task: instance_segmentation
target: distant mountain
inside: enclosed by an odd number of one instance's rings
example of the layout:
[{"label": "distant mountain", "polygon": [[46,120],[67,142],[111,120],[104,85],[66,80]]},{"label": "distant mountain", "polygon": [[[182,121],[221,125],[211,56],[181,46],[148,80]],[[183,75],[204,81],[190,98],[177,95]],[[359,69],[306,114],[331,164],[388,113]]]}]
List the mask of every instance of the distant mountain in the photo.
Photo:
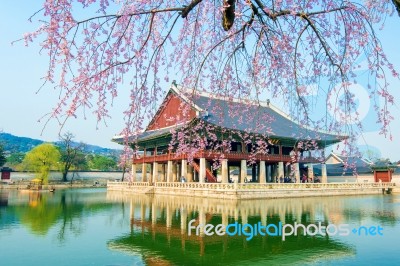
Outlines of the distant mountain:
[{"label": "distant mountain", "polygon": [[[5,153],[11,153],[22,152],[24,153],[29,151],[36,146],[44,143],[44,141],[25,137],[21,137],[17,136],[7,133],[0,133],[0,142],[4,147]],[[85,147],[85,152],[90,153],[102,155],[117,155],[121,153],[121,150],[115,149],[104,148],[96,145],[86,144]],[[80,143],[74,142],[74,145],[78,145]],[[58,141],[52,143],[57,145]]]}]

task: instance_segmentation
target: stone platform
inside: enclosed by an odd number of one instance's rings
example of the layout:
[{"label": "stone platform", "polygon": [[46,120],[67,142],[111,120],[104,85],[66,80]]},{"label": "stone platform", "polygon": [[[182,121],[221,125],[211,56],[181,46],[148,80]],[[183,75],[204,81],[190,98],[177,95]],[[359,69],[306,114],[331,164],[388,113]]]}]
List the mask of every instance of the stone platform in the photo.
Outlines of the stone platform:
[{"label": "stone platform", "polygon": [[242,184],[234,183],[189,183],[167,182],[158,182],[151,184],[147,182],[123,182],[109,181],[106,188],[110,191],[118,191],[131,194],[146,194],[167,195],[180,196],[201,197],[225,199],[253,199],[276,198],[323,196],[346,195],[378,194],[385,193],[391,193],[394,188],[396,188],[395,183],[265,183],[267,184],[251,183]]}]

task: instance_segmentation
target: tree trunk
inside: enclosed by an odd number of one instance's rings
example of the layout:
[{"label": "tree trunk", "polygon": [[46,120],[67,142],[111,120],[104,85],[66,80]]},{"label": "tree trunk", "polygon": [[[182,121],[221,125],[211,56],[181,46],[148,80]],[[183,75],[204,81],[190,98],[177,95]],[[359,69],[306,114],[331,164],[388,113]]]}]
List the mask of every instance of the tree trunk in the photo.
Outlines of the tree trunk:
[{"label": "tree trunk", "polygon": [[67,176],[68,172],[62,172],[62,182],[67,182],[68,180],[67,181]]}]

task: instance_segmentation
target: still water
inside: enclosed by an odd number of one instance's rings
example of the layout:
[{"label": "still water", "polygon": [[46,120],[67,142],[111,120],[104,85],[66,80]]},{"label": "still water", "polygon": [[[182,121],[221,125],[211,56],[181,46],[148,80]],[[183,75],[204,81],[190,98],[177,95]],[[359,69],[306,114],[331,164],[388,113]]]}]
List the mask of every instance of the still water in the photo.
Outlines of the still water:
[{"label": "still water", "polygon": [[[127,196],[120,193],[109,193],[104,189],[77,189],[73,190],[59,190],[54,193],[28,191],[0,190],[0,265],[374,265],[400,265],[400,195],[383,195],[340,197],[326,197],[240,201],[141,195]],[[287,236],[282,240],[282,225],[294,225],[303,224],[307,229],[311,225],[329,226],[328,233],[312,235],[316,230],[311,226],[308,236],[300,228],[297,235]],[[188,236],[188,223],[195,227],[200,224],[209,224],[215,234],[208,236],[200,227],[197,235],[194,229]],[[233,225],[229,234],[217,235],[214,229],[218,224]],[[270,226],[262,232],[269,232],[268,237],[253,233],[251,241],[246,240],[251,232],[257,232],[254,226]],[[240,231],[239,226],[249,224],[246,230]],[[244,234],[233,236],[234,229]],[[340,235],[340,226],[348,231]],[[285,232],[289,233],[291,227],[286,227]]]}]

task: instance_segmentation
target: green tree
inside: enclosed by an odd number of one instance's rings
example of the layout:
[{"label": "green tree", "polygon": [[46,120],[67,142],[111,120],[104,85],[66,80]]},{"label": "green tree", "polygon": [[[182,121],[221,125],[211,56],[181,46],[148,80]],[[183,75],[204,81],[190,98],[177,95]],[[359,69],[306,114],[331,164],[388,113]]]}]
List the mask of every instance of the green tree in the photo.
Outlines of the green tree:
[{"label": "green tree", "polygon": [[5,154],[4,151],[3,147],[0,143],[0,167],[1,167],[5,164],[6,160]]},{"label": "green tree", "polygon": [[62,176],[62,181],[66,182],[68,173],[71,168],[79,169],[86,168],[86,160],[83,151],[85,147],[84,143],[76,144],[73,142],[74,136],[72,133],[68,132],[61,136],[60,139],[59,145],[61,157],[60,159]]},{"label": "green tree", "polygon": [[37,177],[41,179],[43,183],[48,183],[48,175],[50,170],[54,170],[58,168],[59,161],[61,156],[59,151],[53,144],[45,143],[40,145],[39,145],[34,148],[26,154],[23,163],[27,170],[31,170],[37,172],[38,176]]},{"label": "green tree", "polygon": [[17,152],[10,154],[7,158],[7,164],[12,167],[15,168],[16,168],[20,167],[21,163],[22,163],[25,156],[25,153],[21,152]]},{"label": "green tree", "polygon": [[88,159],[88,165],[91,170],[99,170],[104,171],[113,170],[117,169],[117,160],[114,158],[106,156],[100,155],[89,155],[87,159]]}]

